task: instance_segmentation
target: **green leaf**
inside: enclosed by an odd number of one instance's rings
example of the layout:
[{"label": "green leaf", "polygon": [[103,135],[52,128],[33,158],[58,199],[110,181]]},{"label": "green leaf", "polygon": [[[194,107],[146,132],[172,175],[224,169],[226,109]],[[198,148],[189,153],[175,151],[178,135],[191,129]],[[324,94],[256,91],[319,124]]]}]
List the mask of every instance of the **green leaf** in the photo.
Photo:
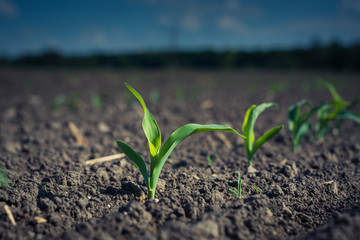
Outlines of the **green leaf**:
[{"label": "green leaf", "polygon": [[257,140],[255,143],[253,150],[255,152],[266,142],[275,136],[283,127],[283,125],[272,128],[268,131],[258,139]]},{"label": "green leaf", "polygon": [[296,149],[302,137],[303,138],[311,129],[311,124],[306,122],[312,115],[323,108],[324,104],[321,104],[310,109],[302,115],[301,112],[301,107],[305,105],[309,107],[311,106],[311,104],[308,100],[304,99],[303,99],[296,104],[290,107],[289,108],[289,118],[288,123],[289,129],[291,133],[292,139],[292,151],[294,152]]},{"label": "green leaf", "polygon": [[262,190],[262,193],[263,195],[268,185],[268,183],[266,183]]},{"label": "green leaf", "polygon": [[157,181],[160,174],[162,168],[169,156],[175,148],[178,145],[188,137],[197,133],[208,131],[225,131],[234,133],[244,138],[246,138],[233,129],[227,126],[214,124],[200,125],[202,124],[188,124],[181,127],[172,133],[165,141],[163,145],[160,150],[157,160],[153,165],[153,170],[151,178],[154,180],[151,181],[152,189],[156,188]]},{"label": "green leaf", "polygon": [[329,90],[332,96],[335,101],[339,101],[342,100],[342,99],[338,93],[337,92],[334,86],[328,82],[322,80],[318,81]]},{"label": "green leaf", "polygon": [[117,144],[119,147],[126,155],[135,165],[140,171],[144,178],[144,180],[147,186],[149,187],[149,174],[147,170],[145,162],[141,156],[127,144],[118,140],[117,139]]},{"label": "green leaf", "polygon": [[145,134],[147,138],[148,139],[150,152],[153,157],[157,155],[161,146],[161,133],[158,125],[156,121],[146,106],[146,105],[143,99],[139,93],[133,88],[129,85],[125,83],[126,87],[132,92],[134,96],[138,99],[142,106],[144,111],[144,116],[142,126]]},{"label": "green leaf", "polygon": [[165,141],[160,151],[159,156],[160,158],[164,158],[165,156],[169,156],[175,147],[188,137],[197,133],[208,131],[222,131],[231,132],[236,134],[244,138],[246,138],[244,136],[240,134],[235,130],[230,127],[224,125],[212,124],[208,124],[204,125],[200,124],[188,124],[181,127],[172,133]]},{"label": "green leaf", "polygon": [[247,130],[246,128],[249,124],[249,119],[253,109],[257,106],[256,105],[252,105],[247,111],[245,116],[244,118],[243,127],[242,125],[242,130],[244,133],[248,131]]},{"label": "green leaf", "polygon": [[310,106],[311,104],[307,99],[303,99],[294,105],[290,106],[288,111],[289,113],[289,119],[288,123],[290,131],[292,132],[297,129],[299,124],[299,120],[301,116],[301,109],[300,109],[303,105]]},{"label": "green leaf", "polygon": [[239,196],[237,192],[231,189],[229,189],[229,192],[238,197],[239,197]]},{"label": "green leaf", "polygon": [[338,118],[343,119],[347,119],[352,120],[358,123],[360,123],[360,116],[353,113],[349,111],[347,111],[338,115]]},{"label": "green leaf", "polygon": [[320,109],[321,109],[324,104],[321,104],[312,108],[306,113],[302,116],[301,116],[299,121],[300,123],[301,124],[308,120],[312,115]]},{"label": "green leaf", "polygon": [[253,143],[255,139],[254,131],[253,129],[256,121],[258,117],[261,113],[267,109],[278,105],[271,103],[263,103],[259,105],[258,106],[254,105],[248,110],[246,115],[250,116],[246,116],[247,120],[243,122],[245,123],[245,127],[243,127],[244,131],[243,131],[247,139],[245,140],[247,147],[250,151],[252,151],[253,145]]},{"label": "green leaf", "polygon": [[1,163],[0,166],[0,187],[4,187],[5,188],[9,187],[10,180],[9,179],[6,173],[5,169],[2,165]]},{"label": "green leaf", "polygon": [[241,174],[239,170],[238,175],[238,195],[241,199],[241,189],[242,185],[241,180]]},{"label": "green leaf", "polygon": [[347,107],[346,106],[346,110],[350,110],[352,108],[359,102],[360,102],[360,96],[358,97],[357,97],[351,101]]},{"label": "green leaf", "polygon": [[247,148],[250,152],[252,149],[252,145],[254,141],[255,137],[254,135],[253,128],[251,128],[251,123],[252,119],[251,116],[253,115],[253,111],[256,107],[256,105],[252,105],[247,111],[245,116],[243,125],[242,130],[245,136],[246,136],[245,142],[246,150]]},{"label": "green leaf", "polygon": [[306,122],[301,125],[293,138],[293,144],[292,149],[293,147],[293,152],[295,151],[297,147],[300,142],[300,141],[311,129],[311,124]]},{"label": "green leaf", "polygon": [[254,149],[254,148],[253,144],[255,139],[254,130],[254,126],[257,119],[260,114],[267,109],[273,107],[277,107],[277,105],[273,103],[263,103],[258,106],[254,105],[252,106],[248,109],[244,119],[243,128],[243,132],[246,138],[244,141],[244,145],[246,150],[249,167],[251,165],[253,157],[257,149]]}]

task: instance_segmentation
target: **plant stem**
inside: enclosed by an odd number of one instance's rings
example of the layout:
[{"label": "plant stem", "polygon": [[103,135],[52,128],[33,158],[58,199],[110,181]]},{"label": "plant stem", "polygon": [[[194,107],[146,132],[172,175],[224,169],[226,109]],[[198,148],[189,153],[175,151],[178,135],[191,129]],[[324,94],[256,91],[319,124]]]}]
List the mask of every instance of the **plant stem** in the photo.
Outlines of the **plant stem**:
[{"label": "plant stem", "polygon": [[153,190],[149,188],[148,191],[148,198],[150,199],[154,199],[155,197],[155,190]]}]

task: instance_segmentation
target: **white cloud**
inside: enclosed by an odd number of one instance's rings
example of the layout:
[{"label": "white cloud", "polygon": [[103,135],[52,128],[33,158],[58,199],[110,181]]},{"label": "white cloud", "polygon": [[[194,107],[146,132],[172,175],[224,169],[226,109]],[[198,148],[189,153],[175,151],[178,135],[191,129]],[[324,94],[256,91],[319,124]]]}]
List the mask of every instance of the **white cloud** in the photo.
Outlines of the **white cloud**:
[{"label": "white cloud", "polygon": [[18,13],[18,9],[16,5],[13,3],[9,1],[5,0],[0,0],[0,16],[7,17],[16,17]]}]

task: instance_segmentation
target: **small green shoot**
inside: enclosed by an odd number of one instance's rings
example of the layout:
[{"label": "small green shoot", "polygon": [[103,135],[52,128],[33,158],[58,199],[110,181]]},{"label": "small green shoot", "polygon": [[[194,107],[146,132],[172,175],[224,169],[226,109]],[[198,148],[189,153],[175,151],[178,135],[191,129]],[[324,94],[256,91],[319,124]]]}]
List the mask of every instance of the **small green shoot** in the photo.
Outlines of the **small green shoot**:
[{"label": "small green shoot", "polygon": [[233,190],[234,189],[229,189],[229,192],[233,194],[233,195],[238,197],[241,198],[241,183],[242,185],[241,179],[241,175],[239,170],[238,175],[238,187],[237,191]]},{"label": "small green shoot", "polygon": [[209,164],[210,168],[212,166],[213,162],[216,158],[216,153],[208,155],[207,156],[207,160]]},{"label": "small green shoot", "polygon": [[334,122],[336,126],[340,133],[341,133],[343,123],[345,119],[352,120],[360,124],[360,116],[350,111],[360,100],[360,96],[355,98],[350,102],[344,100],[338,93],[333,85],[325,81],[320,81],[320,83],[328,89],[333,97],[333,101],[327,103],[322,106],[318,111],[318,120],[316,126],[316,133],[318,141],[323,141],[326,135],[329,128],[330,123]]},{"label": "small green shoot", "polygon": [[263,103],[258,106],[254,105],[249,108],[246,113],[243,124],[242,131],[246,138],[244,140],[244,144],[246,151],[248,162],[248,166],[252,166],[253,157],[257,150],[266,142],[275,136],[283,127],[283,125],[278,126],[273,128],[268,131],[258,139],[255,142],[254,127],[255,123],[258,117],[262,112],[271,107],[277,107],[277,105],[273,103]]},{"label": "small green shoot", "polygon": [[[305,136],[310,132],[312,126],[311,123],[307,122],[308,119],[324,105],[321,105],[311,108],[311,104],[308,100],[304,99],[294,105],[290,106],[288,112],[289,119],[288,122],[288,126],[291,133],[292,141],[292,151],[295,152],[297,147],[299,144],[301,139]],[[303,114],[301,112],[301,107],[306,105],[309,109]]]},{"label": "small green shoot", "polygon": [[101,109],[103,105],[102,97],[98,94],[95,93],[91,95],[91,102],[93,107],[98,110],[102,110]]},{"label": "small green shoot", "polygon": [[67,102],[67,106],[68,110],[72,111],[76,111],[77,110],[79,106],[78,105],[78,98],[76,94],[75,93],[71,93],[68,97]]},{"label": "small green shoot", "polygon": [[66,95],[62,94],[58,94],[54,99],[51,105],[51,110],[53,111],[57,111],[65,101],[66,99]]},{"label": "small green shoot", "polygon": [[252,186],[256,191],[262,193],[260,194],[264,194],[265,191],[268,185],[267,182],[261,191],[259,190],[261,189],[256,188],[258,187]]},{"label": "small green shoot", "polygon": [[161,133],[158,125],[154,118],[146,106],[144,101],[140,94],[133,88],[129,85],[125,84],[132,94],[138,99],[142,106],[144,111],[144,119],[143,117],[142,127],[148,142],[150,154],[150,169],[148,170],[145,162],[141,156],[127,144],[118,140],[116,142],[119,147],[135,165],[139,170],[143,177],[148,190],[148,196],[150,199],[154,199],[157,184],[162,168],[169,156],[175,148],[178,145],[188,137],[197,133],[208,131],[225,131],[234,133],[244,138],[243,136],[233,129],[224,125],[210,124],[205,125],[195,124],[188,124],[181,127],[172,133],[165,141],[161,147]]}]

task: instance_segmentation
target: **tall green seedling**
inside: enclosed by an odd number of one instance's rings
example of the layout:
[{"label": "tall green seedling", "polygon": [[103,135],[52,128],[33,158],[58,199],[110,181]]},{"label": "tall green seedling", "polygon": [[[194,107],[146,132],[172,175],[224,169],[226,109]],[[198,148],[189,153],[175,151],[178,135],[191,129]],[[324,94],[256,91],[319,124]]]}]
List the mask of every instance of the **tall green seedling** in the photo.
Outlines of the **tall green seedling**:
[{"label": "tall green seedling", "polygon": [[120,148],[135,165],[139,170],[143,177],[148,190],[148,197],[154,200],[157,183],[163,166],[171,153],[175,148],[178,145],[188,137],[197,133],[208,131],[225,131],[234,133],[244,138],[246,138],[233,129],[224,125],[210,124],[205,125],[195,124],[187,124],[174,131],[165,141],[161,147],[161,133],[158,125],[154,118],[148,109],[141,95],[133,88],[129,84],[124,84],[139,101],[143,108],[144,112],[144,116],[142,124],[142,127],[148,142],[150,154],[150,169],[147,169],[146,163],[140,155],[128,145],[121,141],[117,140],[117,144]]},{"label": "tall green seedling", "polygon": [[252,166],[253,157],[257,150],[266,142],[275,136],[283,127],[283,125],[278,126],[271,129],[255,141],[254,126],[257,119],[260,114],[267,109],[273,107],[277,107],[277,105],[273,103],[263,103],[258,106],[254,105],[249,108],[246,113],[243,124],[242,131],[246,138],[244,140],[244,144],[246,151],[248,162],[248,167]]}]

